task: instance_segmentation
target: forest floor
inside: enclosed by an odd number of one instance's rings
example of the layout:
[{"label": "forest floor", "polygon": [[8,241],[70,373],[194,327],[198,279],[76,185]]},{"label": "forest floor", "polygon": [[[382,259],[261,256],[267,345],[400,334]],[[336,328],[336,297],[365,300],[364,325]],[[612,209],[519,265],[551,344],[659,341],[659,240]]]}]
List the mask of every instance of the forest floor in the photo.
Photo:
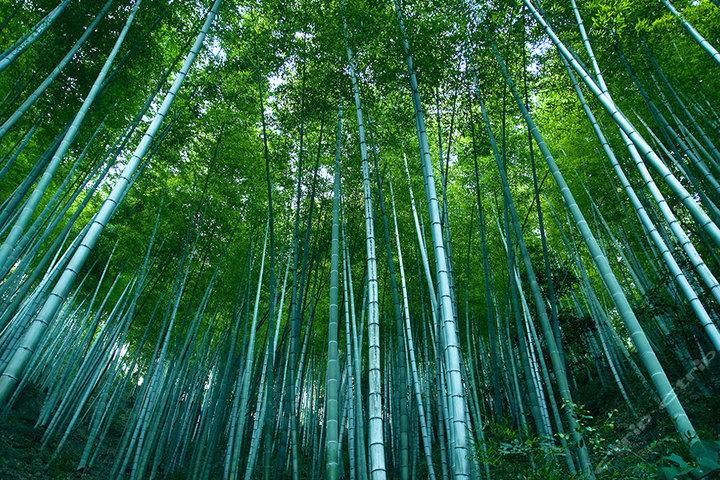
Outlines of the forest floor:
[{"label": "forest floor", "polygon": [[78,471],[77,466],[87,439],[87,430],[82,424],[71,433],[64,448],[53,462],[48,464],[52,456],[57,440],[50,442],[49,447],[43,450],[41,446],[44,428],[35,426],[44,398],[36,389],[29,387],[23,390],[10,413],[7,417],[0,420],[0,480],[27,480],[31,479],[46,480],[107,480],[115,459],[115,454],[113,448],[122,433],[112,426],[98,456],[92,470]]},{"label": "forest floor", "polygon": [[[577,400],[581,406],[581,422],[599,478],[628,479],[655,479],[660,466],[667,465],[667,456],[676,455],[689,460],[687,449],[678,439],[665,413],[653,398],[636,382],[629,390],[637,414],[631,412],[617,392],[581,384],[577,386]],[[82,420],[69,436],[64,447],[55,459],[50,462],[62,432],[57,432],[45,450],[41,448],[44,427],[34,427],[46,396],[36,388],[29,386],[24,389],[8,415],[0,420],[0,480],[106,480],[116,458],[124,422],[132,404],[130,399],[111,427],[92,468],[78,472],[77,466],[88,436],[87,428]],[[720,440],[720,363],[718,358],[709,369],[697,373],[705,388],[700,389],[695,382],[674,384],[702,440]],[[506,480],[525,478],[568,478],[555,476],[556,471],[541,472],[525,464],[530,456],[537,454],[536,461],[542,463],[544,452],[524,449],[502,453],[512,440],[504,437],[504,428],[487,426],[488,447],[499,447],[490,466],[495,478]],[[670,373],[671,378],[682,379],[682,368]],[[713,473],[703,479],[720,479],[720,473]],[[176,472],[171,478],[186,478],[182,472]],[[308,478],[312,476],[308,470],[303,477]]]},{"label": "forest floor", "polygon": [[[660,467],[677,466],[670,458],[679,456],[691,464],[691,456],[685,444],[679,440],[676,432],[656,396],[651,394],[636,381],[627,388],[635,411],[630,409],[615,389],[608,391],[604,389],[594,391],[590,388],[580,388],[578,399],[587,417],[581,421],[585,430],[586,439],[591,448],[593,462],[596,468],[606,470],[598,478],[665,478],[656,476]],[[675,366],[667,369],[676,394],[681,401],[701,440],[713,442],[715,449],[719,448],[720,430],[720,358],[714,358],[708,366],[689,372]],[[720,470],[704,475],[703,480],[720,479]],[[678,480],[690,479],[692,475],[679,475]]]}]

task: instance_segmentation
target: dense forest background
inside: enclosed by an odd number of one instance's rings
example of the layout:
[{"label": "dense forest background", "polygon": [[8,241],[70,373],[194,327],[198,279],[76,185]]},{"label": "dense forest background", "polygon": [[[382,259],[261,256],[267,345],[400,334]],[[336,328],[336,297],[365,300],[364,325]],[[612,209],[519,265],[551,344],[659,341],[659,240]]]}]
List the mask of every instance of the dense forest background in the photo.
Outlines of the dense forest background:
[{"label": "dense forest background", "polygon": [[6,0],[0,3],[0,469],[1,478],[254,478],[693,479],[718,477],[720,413],[720,283],[720,5],[717,0],[688,0],[318,1]]}]

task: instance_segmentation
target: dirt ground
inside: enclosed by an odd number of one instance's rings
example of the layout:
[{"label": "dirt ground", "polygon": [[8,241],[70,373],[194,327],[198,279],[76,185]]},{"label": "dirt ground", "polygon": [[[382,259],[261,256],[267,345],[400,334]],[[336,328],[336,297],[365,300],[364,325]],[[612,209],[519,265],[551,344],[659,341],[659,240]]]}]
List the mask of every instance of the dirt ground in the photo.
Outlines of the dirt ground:
[{"label": "dirt ground", "polygon": [[71,434],[60,455],[51,464],[47,464],[52,456],[56,442],[51,442],[47,449],[41,451],[41,441],[44,429],[34,427],[38,413],[42,405],[42,399],[33,388],[26,388],[15,403],[13,409],[0,420],[0,480],[68,480],[73,479],[94,480],[107,479],[114,460],[111,447],[117,440],[112,431],[92,469],[88,471],[77,471],[77,465],[87,438],[87,432],[81,427]]}]

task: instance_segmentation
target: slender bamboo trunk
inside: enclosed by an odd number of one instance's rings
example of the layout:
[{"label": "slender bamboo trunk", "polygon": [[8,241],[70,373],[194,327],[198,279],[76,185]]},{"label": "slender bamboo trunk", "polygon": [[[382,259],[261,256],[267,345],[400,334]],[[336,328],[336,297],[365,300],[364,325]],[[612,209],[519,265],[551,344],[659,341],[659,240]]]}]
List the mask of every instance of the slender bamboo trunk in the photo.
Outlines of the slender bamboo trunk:
[{"label": "slender bamboo trunk", "polygon": [[451,424],[453,456],[452,464],[455,478],[467,478],[469,474],[467,443],[466,403],[460,366],[460,348],[456,324],[454,320],[453,305],[450,288],[450,278],[447,255],[443,235],[437,197],[435,190],[435,182],[423,111],[413,61],[403,20],[403,15],[398,1],[395,0],[395,9],[407,64],[418,137],[422,158],[423,173],[426,185],[426,193],[435,260],[438,285],[438,306],[441,313],[441,324],[443,352],[448,392],[447,400],[452,417]]},{"label": "slender bamboo trunk", "polygon": [[0,127],[0,139],[4,138],[8,132],[15,124],[39,98],[60,73],[67,65],[108,12],[113,0],[108,0],[103,6],[90,25],[86,28],[81,36],[73,46],[47,77],[23,103]]},{"label": "slender bamboo trunk", "polygon": [[170,107],[201,47],[220,6],[222,0],[216,0],[208,13],[204,24],[174,81],[172,86],[140,143],[113,188],[111,192],[92,221],[79,247],[34,321],[22,338],[19,348],[15,352],[0,378],[0,404],[4,404],[9,398],[18,382],[22,377],[25,367],[36,349],[48,326],[54,318],[90,252],[116,208],[127,193],[131,179],[142,159],[148,151],[153,138],[157,133]]},{"label": "slender bamboo trunk", "polygon": [[669,11],[674,15],[679,18],[683,26],[693,39],[697,41],[704,50],[720,65],[720,53],[695,29],[673,5],[669,0],[662,0],[662,2]]},{"label": "slender bamboo trunk", "polygon": [[340,167],[342,128],[342,106],[339,106],[334,179],[331,251],[330,285],[327,368],[326,395],[327,410],[326,417],[327,430],[326,435],[326,479],[331,480],[337,480],[339,473],[339,448],[338,444],[339,416],[338,402],[340,390],[340,367],[338,357],[338,326],[339,236]]},{"label": "slender bamboo trunk", "polygon": [[0,73],[4,70],[40,37],[52,24],[72,0],[64,0],[59,4],[17,41],[0,55]]}]

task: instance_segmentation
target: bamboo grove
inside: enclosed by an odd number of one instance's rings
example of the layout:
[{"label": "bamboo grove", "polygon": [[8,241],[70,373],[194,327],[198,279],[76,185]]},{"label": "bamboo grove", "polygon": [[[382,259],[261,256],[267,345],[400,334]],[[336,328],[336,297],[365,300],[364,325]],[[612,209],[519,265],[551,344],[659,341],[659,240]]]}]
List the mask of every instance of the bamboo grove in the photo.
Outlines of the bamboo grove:
[{"label": "bamboo grove", "polygon": [[14,421],[31,404],[35,451],[47,476],[63,462],[98,478],[326,478],[330,479],[711,478],[718,473],[720,310],[720,6],[717,0],[331,1],[7,0],[0,7],[0,420],[9,459]]}]

